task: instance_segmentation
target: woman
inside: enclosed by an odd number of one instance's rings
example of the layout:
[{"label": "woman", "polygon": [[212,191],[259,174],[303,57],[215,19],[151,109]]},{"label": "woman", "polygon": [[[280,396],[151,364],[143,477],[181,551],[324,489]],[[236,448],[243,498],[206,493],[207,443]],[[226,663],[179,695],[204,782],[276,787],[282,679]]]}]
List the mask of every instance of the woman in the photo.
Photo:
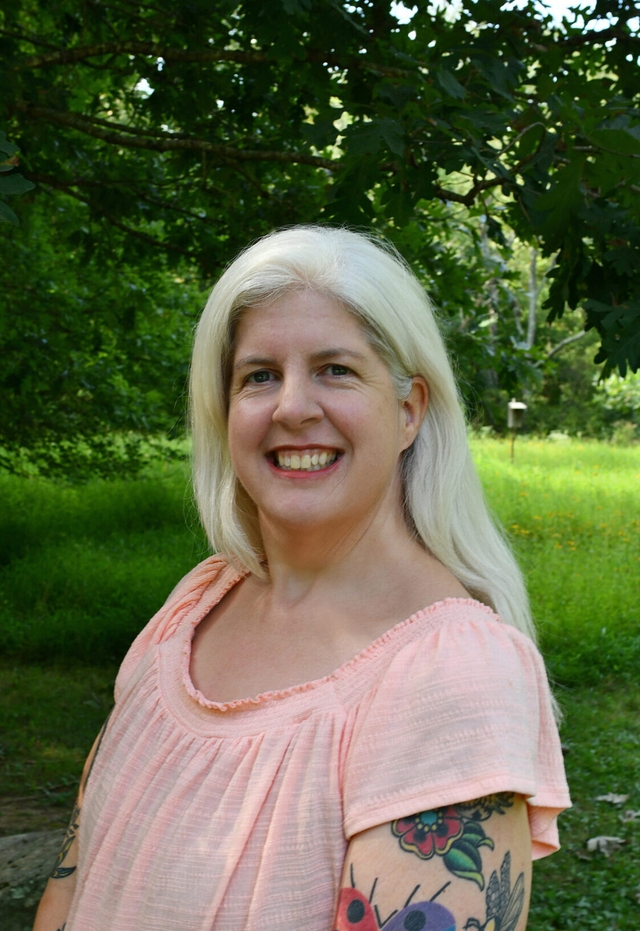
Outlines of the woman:
[{"label": "woman", "polygon": [[86,766],[77,812],[36,919],[36,931],[178,931],[330,931],[493,929],[522,931],[526,924],[532,859],[557,848],[556,814],[569,804],[546,676],[534,643],[524,587],[513,557],[487,513],[466,444],[465,424],[450,366],[428,302],[415,277],[390,249],[347,230],[306,227],[281,231],[254,244],[227,269],[212,292],[196,334],[191,381],[196,495],[212,548],[221,554],[195,567],[133,644],[117,677],[115,708]]}]

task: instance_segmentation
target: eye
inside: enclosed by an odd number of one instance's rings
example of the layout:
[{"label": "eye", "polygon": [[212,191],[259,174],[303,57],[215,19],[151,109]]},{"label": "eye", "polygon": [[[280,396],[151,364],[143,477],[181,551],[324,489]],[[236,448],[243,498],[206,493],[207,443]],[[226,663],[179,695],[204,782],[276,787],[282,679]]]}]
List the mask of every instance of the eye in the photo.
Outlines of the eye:
[{"label": "eye", "polygon": [[352,374],[352,370],[345,366],[337,363],[332,363],[326,367],[325,371],[330,375],[336,377],[343,377]]},{"label": "eye", "polygon": [[259,370],[249,374],[244,381],[250,384],[263,384],[267,383],[272,379],[273,375],[269,370]]}]

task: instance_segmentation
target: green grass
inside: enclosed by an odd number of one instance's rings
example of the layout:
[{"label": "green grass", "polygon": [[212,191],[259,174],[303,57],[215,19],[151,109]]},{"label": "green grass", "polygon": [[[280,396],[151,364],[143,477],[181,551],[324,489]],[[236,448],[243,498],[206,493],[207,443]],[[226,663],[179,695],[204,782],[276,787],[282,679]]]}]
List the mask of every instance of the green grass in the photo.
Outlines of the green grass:
[{"label": "green grass", "polygon": [[25,662],[47,661],[88,663],[94,665],[119,662],[134,636],[160,606],[179,578],[206,554],[206,545],[196,523],[193,506],[187,492],[185,471],[175,467],[135,481],[93,482],[84,486],[61,486],[35,479],[0,478],[0,494],[4,506],[0,520],[0,638],[5,656]]},{"label": "green grass", "polygon": [[640,447],[620,448],[592,441],[555,443],[517,440],[514,464],[510,463],[508,442],[482,440],[472,442],[473,454],[491,506],[504,525],[517,552],[526,577],[543,651],[553,680],[563,684],[595,683],[610,676],[637,678],[640,667],[640,611],[638,593],[640,570]]},{"label": "green grass", "polygon": [[[631,687],[607,682],[596,688],[582,688],[565,692],[560,696],[565,715],[561,738],[567,749],[565,761],[574,807],[560,817],[561,851],[534,864],[534,883],[528,931],[638,931],[640,922],[640,820],[623,823],[620,816],[627,810],[640,811],[640,686]],[[587,839],[603,835],[621,837],[625,842],[622,848],[607,859],[602,853],[587,853]],[[596,799],[610,793],[629,795],[628,800],[619,807]]]},{"label": "green grass", "polygon": [[37,665],[17,665],[3,664],[0,668],[0,692],[2,696],[0,759],[0,798],[12,795],[62,808],[61,817],[66,821],[76,792],[79,776],[87,753],[113,704],[113,685],[116,667],[95,668],[75,665],[67,669]]}]

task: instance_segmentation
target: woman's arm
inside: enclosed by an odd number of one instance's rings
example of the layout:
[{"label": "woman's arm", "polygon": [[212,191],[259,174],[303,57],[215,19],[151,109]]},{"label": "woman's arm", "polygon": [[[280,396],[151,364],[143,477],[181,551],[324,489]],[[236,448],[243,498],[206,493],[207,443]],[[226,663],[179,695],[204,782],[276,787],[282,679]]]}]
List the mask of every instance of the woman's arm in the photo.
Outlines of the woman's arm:
[{"label": "woman's arm", "polygon": [[352,839],[347,852],[334,928],[338,931],[461,931],[525,931],[531,885],[531,841],[525,801],[521,797],[506,792],[470,802],[416,814],[363,832]]},{"label": "woman's arm", "polygon": [[64,837],[63,842],[39,905],[35,920],[33,931],[64,931],[76,885],[76,871],[78,859],[78,845],[77,838],[85,789],[107,722],[105,722],[89,753],[83,769],[78,795],[70,822]]}]

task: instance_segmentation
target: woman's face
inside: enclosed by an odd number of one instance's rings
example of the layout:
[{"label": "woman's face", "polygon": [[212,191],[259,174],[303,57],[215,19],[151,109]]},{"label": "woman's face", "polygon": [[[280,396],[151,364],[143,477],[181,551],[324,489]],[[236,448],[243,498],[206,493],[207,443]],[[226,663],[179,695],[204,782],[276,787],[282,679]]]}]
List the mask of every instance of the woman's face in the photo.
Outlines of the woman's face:
[{"label": "woman's face", "polygon": [[257,507],[263,533],[270,525],[313,529],[335,525],[343,531],[380,513],[380,509],[401,507],[399,464],[401,453],[413,442],[426,408],[426,384],[418,377],[406,402],[398,399],[387,367],[371,347],[356,319],[324,294],[312,291],[291,291],[267,306],[247,309],[238,326],[231,379],[228,428],[231,456],[238,478]]}]

